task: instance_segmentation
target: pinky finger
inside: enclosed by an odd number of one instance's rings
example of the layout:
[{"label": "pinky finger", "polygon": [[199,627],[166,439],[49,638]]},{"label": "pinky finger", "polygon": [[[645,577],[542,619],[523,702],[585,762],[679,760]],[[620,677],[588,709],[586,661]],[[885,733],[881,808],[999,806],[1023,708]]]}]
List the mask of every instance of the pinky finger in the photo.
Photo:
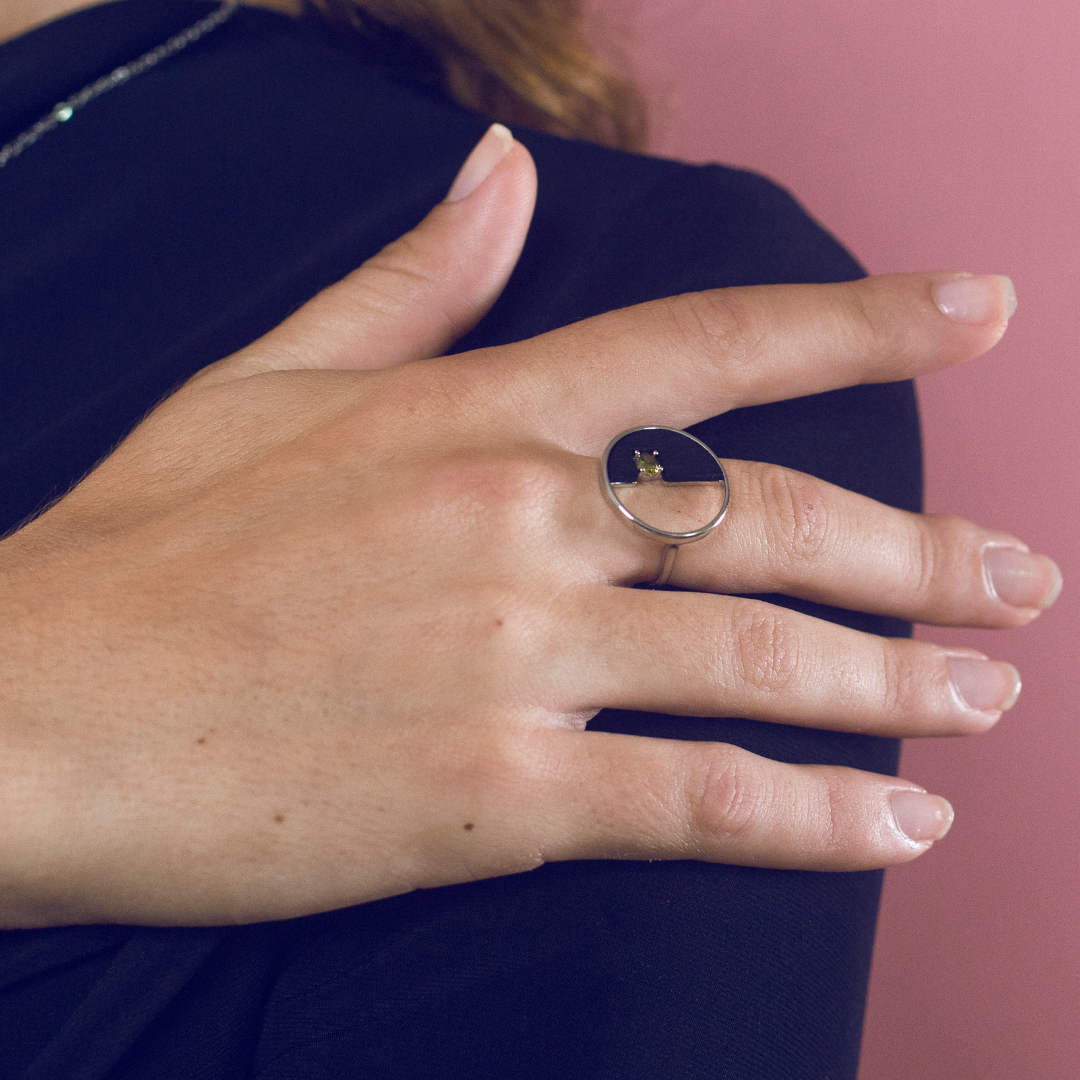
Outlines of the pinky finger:
[{"label": "pinky finger", "polygon": [[691,859],[771,868],[834,871],[872,870],[912,860],[946,835],[954,815],[948,802],[906,781],[844,767],[793,765],[769,760],[733,745],[656,739],[596,732],[566,732],[551,733],[566,740],[560,750],[574,759],[558,771],[563,781],[548,789],[559,805],[546,808],[545,819],[554,826],[559,838],[544,845],[545,860],[616,858],[639,859]]}]

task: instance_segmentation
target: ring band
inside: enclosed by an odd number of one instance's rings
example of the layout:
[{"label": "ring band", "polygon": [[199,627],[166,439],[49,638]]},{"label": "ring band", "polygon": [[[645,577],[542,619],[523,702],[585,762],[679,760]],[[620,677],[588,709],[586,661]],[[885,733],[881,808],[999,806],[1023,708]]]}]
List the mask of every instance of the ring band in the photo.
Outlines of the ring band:
[{"label": "ring band", "polygon": [[[621,518],[637,531],[666,546],[659,573],[649,585],[654,588],[666,584],[671,577],[678,546],[704,538],[715,530],[726,516],[730,499],[730,486],[722,463],[705,443],[685,431],[657,425],[630,428],[616,436],[605,449],[601,462],[601,481],[607,498]],[[692,529],[671,528],[675,518],[686,516],[687,510],[676,505],[665,507],[657,495],[694,496],[708,504],[700,522],[680,520],[679,524],[694,524]],[[648,495],[654,520],[648,521],[624,501],[631,496]]]},{"label": "ring band", "polygon": [[653,588],[665,585],[669,580],[674,567],[675,557],[678,550],[678,545],[668,545],[665,549],[664,557],[659,574],[648,586]]}]

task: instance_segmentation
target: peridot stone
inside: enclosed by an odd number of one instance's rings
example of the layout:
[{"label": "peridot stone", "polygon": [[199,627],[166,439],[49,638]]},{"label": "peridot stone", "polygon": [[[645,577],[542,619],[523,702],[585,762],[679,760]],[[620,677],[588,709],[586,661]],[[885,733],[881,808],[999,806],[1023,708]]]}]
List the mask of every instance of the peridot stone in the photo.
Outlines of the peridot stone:
[{"label": "peridot stone", "polygon": [[638,482],[660,479],[664,468],[657,460],[659,451],[646,451],[634,450],[634,462],[639,471]]}]

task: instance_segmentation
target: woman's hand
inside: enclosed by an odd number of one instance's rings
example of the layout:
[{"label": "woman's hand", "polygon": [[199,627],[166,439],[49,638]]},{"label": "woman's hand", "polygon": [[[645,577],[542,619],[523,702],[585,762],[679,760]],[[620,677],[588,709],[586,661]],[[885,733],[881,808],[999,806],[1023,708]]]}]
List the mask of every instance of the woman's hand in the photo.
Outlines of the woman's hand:
[{"label": "woman's hand", "polygon": [[100,921],[188,924],[278,919],[574,858],[686,858],[826,870],[877,868],[915,858],[949,827],[949,806],[906,781],[837,767],[780,765],[729,745],[648,739],[581,730],[602,706],[725,715],[887,735],[961,734],[986,730],[1013,701],[1019,685],[1011,667],[921,642],[877,638],[724,592],[776,592],[928,622],[1007,628],[1026,623],[1057,594],[1057,569],[1013,538],[952,518],[905,514],[783,468],[730,460],[731,514],[712,536],[679,552],[673,582],[692,592],[654,592],[621,587],[655,577],[663,549],[628,530],[602,498],[597,458],[613,434],[644,422],[682,427],[724,410],[865,382],[901,379],[971,358],[997,342],[1012,310],[1004,279],[904,274],[842,285],[742,288],[687,295],[607,314],[516,345],[437,358],[496,299],[529,226],[535,180],[527,152],[496,129],[481,143],[446,201],[415,230],[250,347],[207,370],[162,405],[69,497],[1,545],[0,916],[9,927]]}]

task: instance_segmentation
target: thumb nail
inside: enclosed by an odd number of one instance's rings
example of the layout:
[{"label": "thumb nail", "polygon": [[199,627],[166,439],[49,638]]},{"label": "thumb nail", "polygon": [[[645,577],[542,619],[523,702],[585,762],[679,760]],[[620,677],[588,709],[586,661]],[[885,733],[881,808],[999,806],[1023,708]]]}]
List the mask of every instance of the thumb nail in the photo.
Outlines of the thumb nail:
[{"label": "thumb nail", "polygon": [[461,201],[476,190],[511,149],[514,143],[513,135],[504,125],[496,123],[492,125],[474,148],[459,171],[444,201],[449,202]]}]

